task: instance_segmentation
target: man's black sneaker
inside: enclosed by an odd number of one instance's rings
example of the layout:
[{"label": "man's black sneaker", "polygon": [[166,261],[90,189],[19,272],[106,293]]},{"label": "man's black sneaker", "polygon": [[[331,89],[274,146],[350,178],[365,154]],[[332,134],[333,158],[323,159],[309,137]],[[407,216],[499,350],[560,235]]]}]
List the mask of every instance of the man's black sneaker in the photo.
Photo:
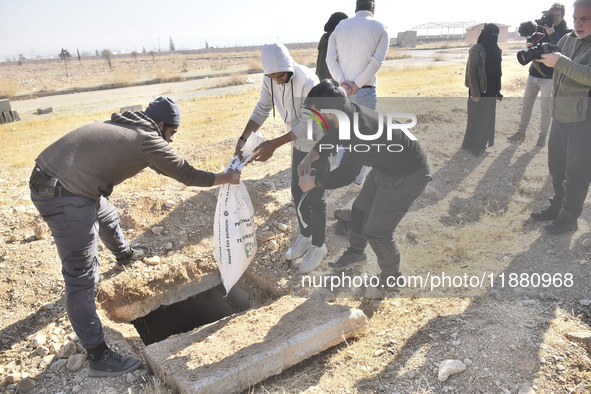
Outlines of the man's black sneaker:
[{"label": "man's black sneaker", "polygon": [[554,220],[558,217],[559,211],[559,209],[552,206],[551,206],[542,210],[534,211],[530,216],[536,221],[543,221]]},{"label": "man's black sneaker", "polygon": [[124,257],[118,258],[116,264],[117,268],[121,269],[130,264],[145,257],[149,254],[149,248],[142,246],[132,247],[128,255]]},{"label": "man's black sneaker", "polygon": [[544,226],[544,230],[551,234],[556,235],[562,234],[567,232],[574,231],[578,230],[578,225],[577,220],[562,220],[558,219]]},{"label": "man's black sneaker", "polygon": [[119,376],[135,370],[140,367],[141,363],[139,359],[123,356],[116,353],[110,350],[106,350],[103,354],[102,358],[98,361],[89,360],[89,364],[88,377],[106,377]]},{"label": "man's black sneaker", "polygon": [[539,137],[536,145],[539,147],[544,147],[546,143],[546,135],[540,135]]},{"label": "man's black sneaker", "polygon": [[357,253],[348,248],[338,260],[333,262],[329,262],[329,267],[338,270],[342,270],[364,263],[367,259],[365,252]]}]

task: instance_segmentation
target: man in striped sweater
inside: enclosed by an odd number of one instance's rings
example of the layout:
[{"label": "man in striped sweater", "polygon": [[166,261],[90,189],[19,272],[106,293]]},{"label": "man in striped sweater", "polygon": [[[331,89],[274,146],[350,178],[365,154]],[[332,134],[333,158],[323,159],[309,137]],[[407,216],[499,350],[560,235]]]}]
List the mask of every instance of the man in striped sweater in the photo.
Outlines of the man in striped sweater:
[{"label": "man in striped sweater", "polygon": [[[377,102],[376,88],[377,84],[377,73],[385,60],[389,45],[389,37],[384,25],[374,18],[375,6],[375,0],[356,0],[355,16],[340,22],[329,39],[326,61],[330,72],[334,79],[343,87],[353,103],[375,110]],[[366,167],[362,168],[355,181],[356,184],[362,184]],[[339,166],[344,151],[339,147],[336,161]]]},{"label": "man in striped sweater", "polygon": [[329,39],[327,55],[327,64],[332,77],[339,82],[353,102],[375,110],[376,104],[376,97],[377,73],[385,60],[389,45],[389,37],[384,25],[374,18],[375,6],[375,1],[369,0],[357,0],[355,16],[340,22]]}]

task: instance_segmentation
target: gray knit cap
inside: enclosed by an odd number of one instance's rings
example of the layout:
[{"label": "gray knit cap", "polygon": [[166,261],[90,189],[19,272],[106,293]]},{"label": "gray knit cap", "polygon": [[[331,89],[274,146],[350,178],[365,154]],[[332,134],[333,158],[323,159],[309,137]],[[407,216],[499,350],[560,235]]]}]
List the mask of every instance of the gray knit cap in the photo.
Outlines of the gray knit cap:
[{"label": "gray knit cap", "polygon": [[149,104],[149,105],[144,112],[157,123],[162,122],[166,124],[180,126],[180,108],[178,104],[172,99],[168,97],[164,96],[160,96]]}]

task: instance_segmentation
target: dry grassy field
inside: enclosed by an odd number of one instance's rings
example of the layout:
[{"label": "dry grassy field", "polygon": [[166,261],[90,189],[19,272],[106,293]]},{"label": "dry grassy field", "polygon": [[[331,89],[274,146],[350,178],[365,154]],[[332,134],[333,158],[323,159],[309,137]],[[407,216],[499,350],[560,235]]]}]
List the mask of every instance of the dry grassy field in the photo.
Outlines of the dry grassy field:
[{"label": "dry grassy field", "polygon": [[[464,72],[467,48],[448,48],[431,56],[428,65],[413,63],[419,56],[413,51],[390,51],[390,59],[379,73],[378,97],[388,98],[379,104],[414,113],[419,121],[414,131],[429,157],[433,180],[396,230],[404,274],[446,273],[453,276],[570,273],[575,277],[573,287],[507,286],[485,286],[476,289],[452,288],[444,292],[404,293],[374,303],[358,295],[337,297],[334,302],[362,309],[370,319],[368,329],[357,338],[330,349],[250,388],[249,392],[264,393],[585,393],[591,390],[591,361],[586,345],[568,334],[591,335],[589,312],[590,211],[588,202],[577,232],[554,237],[544,234],[540,225],[529,220],[529,212],[545,205],[551,194],[546,165],[547,149],[535,146],[540,117],[537,104],[526,141],[518,146],[505,141],[517,128],[527,70],[515,61],[515,43],[504,47],[502,102],[497,105],[496,143],[478,158],[460,149],[466,122],[466,95]],[[56,366],[59,361],[54,351],[43,357],[30,346],[30,339],[41,332],[57,350],[72,332],[63,307],[63,281],[55,247],[28,196],[28,179],[35,157],[46,146],[75,127],[106,118],[119,109],[106,102],[96,112],[57,111],[44,117],[25,113],[22,121],[0,126],[0,207],[0,391],[15,392],[20,381],[33,380],[31,392],[71,392],[156,393],[172,391],[162,380],[149,374],[146,368],[119,378],[87,379],[85,368],[73,372]],[[162,260],[157,267],[137,262],[134,268],[113,276],[114,259],[105,248],[99,251],[102,279],[98,298],[109,341],[120,350],[141,357],[142,341],[125,341],[119,332],[129,332],[129,324],[109,320],[109,307],[115,303],[154,295],[172,284],[185,283],[215,269],[212,226],[217,190],[190,188],[146,170],[117,187],[111,198],[120,211],[125,233],[132,243],[147,244]],[[273,237],[260,242],[257,256],[240,285],[251,290],[251,306],[263,305],[288,292],[300,279],[284,256],[295,233],[278,231],[279,223],[292,223],[295,211],[290,196],[290,147],[282,146],[268,162],[248,165],[241,174],[255,206],[258,233],[273,233]],[[0,66],[3,75],[16,85],[1,83],[4,95],[112,82],[124,74],[123,80],[150,78],[160,73],[176,75],[223,70],[251,70],[260,67],[257,53],[164,57],[114,59],[112,71],[103,59],[72,59],[68,70],[71,76],[64,80],[65,68],[58,60]],[[173,144],[176,151],[199,169],[219,171],[232,156],[234,145],[258,99],[260,87],[256,84],[241,90],[220,85],[219,93],[203,97],[184,96],[180,101],[184,122]],[[359,188],[352,186],[328,192],[328,259],[317,269],[318,274],[329,273],[328,262],[341,254],[348,240],[335,232],[334,209],[349,208]],[[467,369],[442,382],[437,379],[439,365],[450,358],[463,361]],[[281,119],[269,119],[261,130],[266,140],[283,134]],[[294,52],[296,62],[314,64],[315,50]],[[375,256],[370,252],[366,272],[376,271]],[[163,226],[168,233],[157,237],[152,231],[153,226]]]}]

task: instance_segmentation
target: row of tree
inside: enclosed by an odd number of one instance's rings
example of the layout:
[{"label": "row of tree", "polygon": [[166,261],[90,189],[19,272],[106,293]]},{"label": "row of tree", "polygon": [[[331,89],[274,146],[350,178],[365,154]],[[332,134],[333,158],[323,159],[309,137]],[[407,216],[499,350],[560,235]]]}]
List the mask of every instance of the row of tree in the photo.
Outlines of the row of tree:
[{"label": "row of tree", "polygon": [[[66,77],[69,77],[68,72],[67,63],[72,56],[67,49],[62,48],[58,55],[64,63],[66,73]],[[112,63],[111,61],[113,54],[109,49],[104,49],[100,54],[100,56],[106,59],[108,63],[110,69],[112,69]],[[170,52],[175,52],[175,44],[170,36],[169,44],[169,48]],[[132,51],[131,55],[136,63],[139,55],[138,51]],[[21,53],[19,56],[19,65],[21,65],[25,58]],[[154,62],[155,60],[155,51],[149,51],[148,54],[150,54]],[[77,54],[79,62],[81,63],[81,58],[79,50],[77,48]],[[147,53],[144,46],[142,53]],[[99,56],[99,52],[100,51],[96,50],[96,55]]]}]

